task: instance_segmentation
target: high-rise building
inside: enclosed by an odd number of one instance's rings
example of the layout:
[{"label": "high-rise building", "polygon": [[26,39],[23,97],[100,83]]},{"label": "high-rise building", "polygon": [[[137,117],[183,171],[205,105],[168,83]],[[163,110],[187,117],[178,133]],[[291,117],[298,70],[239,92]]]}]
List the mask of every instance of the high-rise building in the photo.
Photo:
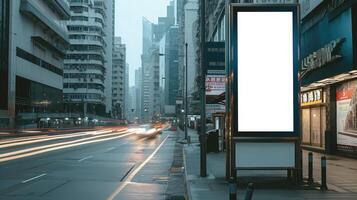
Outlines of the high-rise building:
[{"label": "high-rise building", "polygon": [[164,90],[165,96],[165,105],[176,105],[176,100],[179,96],[180,97],[182,98],[181,94],[182,95],[179,91],[180,85],[179,79],[178,62],[178,39],[177,41],[178,33],[178,26],[171,26],[167,32],[166,34],[165,51],[165,92]]},{"label": "high-rise building", "polygon": [[197,28],[199,27],[198,16],[198,0],[187,0],[184,6],[184,26],[182,27],[184,34],[184,43],[187,44],[187,52],[184,53],[185,57],[187,60],[187,84],[188,106],[188,114],[194,114],[195,108],[197,105],[193,99],[193,94],[198,93],[198,88],[196,84],[196,78],[198,74],[198,67],[196,64],[197,57],[195,52],[198,48],[197,44],[195,40],[195,36],[197,32]]},{"label": "high-rise building", "polygon": [[129,113],[131,113],[131,104],[130,100],[129,85],[129,65],[127,62],[125,66],[124,87],[124,111],[125,109],[124,115],[124,119],[128,119],[129,117]]},{"label": "high-rise building", "polygon": [[68,33],[64,21],[70,19],[70,12],[68,2],[64,0],[46,1],[48,0],[1,0],[0,5],[0,67],[0,127],[14,127],[15,125],[21,127],[37,126],[41,118],[46,117],[48,113],[52,113],[61,112],[62,108],[63,72],[63,61],[66,49],[69,45]]},{"label": "high-rise building", "polygon": [[126,105],[128,109],[127,110],[126,116],[125,116],[127,120],[131,122],[135,121],[136,99],[136,87],[134,86],[130,86],[132,87],[129,87],[127,95],[126,95],[128,100],[125,105]]},{"label": "high-rise building", "polygon": [[64,96],[66,104],[66,108],[72,112],[79,112],[85,117],[92,115],[107,115],[111,110],[112,103],[111,99],[112,87],[111,89],[112,79],[112,61],[113,39],[113,23],[114,17],[113,12],[113,5],[114,1],[110,0],[85,0],[81,1],[75,0],[70,0],[71,19],[67,24],[69,32],[70,48],[67,52],[64,68]]},{"label": "high-rise building", "polygon": [[141,110],[142,100],[141,102],[142,95],[141,90],[142,92],[142,69],[140,66],[139,68],[135,70],[135,94],[136,98],[135,101],[135,107],[134,105],[135,111],[134,110],[135,116],[135,120],[137,121],[141,121],[142,117],[142,108]]},{"label": "high-rise building", "polygon": [[141,110],[142,115],[141,118],[144,122],[149,120],[152,113],[151,102],[150,100],[152,95],[151,90],[152,86],[151,88],[152,78],[151,80],[152,72],[150,60],[150,53],[152,49],[153,41],[153,35],[152,33],[153,29],[153,25],[150,21],[145,18],[144,17],[142,22],[143,34],[143,41],[142,39],[143,48],[142,46],[143,51],[141,56],[142,70],[142,80],[141,101],[141,106],[142,112]]},{"label": "high-rise building", "polygon": [[[162,112],[162,85],[167,83],[161,82],[164,80],[169,80],[164,78],[162,69],[160,69],[160,65],[163,66],[162,61],[162,56],[164,59],[164,63],[165,67],[169,60],[173,60],[177,63],[178,62],[177,57],[174,59],[172,53],[168,51],[169,49],[165,47],[164,52],[160,51],[160,45],[162,42],[162,38],[168,38],[164,35],[166,35],[175,23],[175,5],[173,0],[167,7],[167,17],[159,17],[157,24],[152,23],[144,18],[143,21],[143,43],[142,66],[142,94],[141,103],[142,101],[141,109],[142,117],[144,121],[154,120],[159,117]],[[176,93],[173,97],[176,98]],[[173,82],[178,80],[172,80]],[[178,73],[178,70],[175,71]]]},{"label": "high-rise building", "polygon": [[121,42],[121,38],[119,37],[115,37],[114,43],[113,56],[112,79],[112,109],[113,107],[112,113],[113,117],[118,119],[122,119],[124,118],[125,108],[125,95],[126,73],[126,45]]}]

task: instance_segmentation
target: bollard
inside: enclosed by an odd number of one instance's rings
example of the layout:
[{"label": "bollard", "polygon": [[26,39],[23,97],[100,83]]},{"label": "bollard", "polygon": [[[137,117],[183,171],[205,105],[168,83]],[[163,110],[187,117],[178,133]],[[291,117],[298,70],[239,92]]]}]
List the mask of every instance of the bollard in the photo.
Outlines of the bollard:
[{"label": "bollard", "polygon": [[231,177],[229,180],[229,199],[232,200],[236,200],[237,198],[237,187],[235,183],[234,178]]},{"label": "bollard", "polygon": [[319,189],[323,190],[327,190],[328,188],[327,189],[326,177],[327,173],[326,175],[326,166],[327,168],[326,158],[327,157],[323,156],[321,158],[321,188]]},{"label": "bollard", "polygon": [[290,182],[292,179],[292,171],[293,170],[289,169],[287,171],[287,178]]},{"label": "bollard", "polygon": [[191,137],[189,136],[187,136],[187,143],[190,144],[191,144]]},{"label": "bollard", "polygon": [[314,181],[313,180],[313,153],[311,152],[309,152],[308,157],[308,184],[311,185],[312,185]]},{"label": "bollard", "polygon": [[253,183],[249,183],[247,189],[245,197],[245,200],[252,200],[254,190]]}]

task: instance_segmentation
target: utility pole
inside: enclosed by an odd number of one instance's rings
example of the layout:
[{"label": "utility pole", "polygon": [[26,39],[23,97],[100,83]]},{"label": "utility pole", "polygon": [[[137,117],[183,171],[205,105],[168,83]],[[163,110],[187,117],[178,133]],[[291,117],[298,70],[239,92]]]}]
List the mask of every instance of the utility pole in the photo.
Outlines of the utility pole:
[{"label": "utility pole", "polygon": [[206,33],[205,26],[205,6],[206,0],[200,0],[200,27],[201,33],[200,37],[201,43],[201,56],[200,63],[201,61],[200,80],[199,82],[200,86],[200,110],[201,114],[200,116],[201,120],[200,141],[200,176],[202,177],[206,177],[207,175],[207,168],[206,147],[206,111],[205,107],[206,103],[206,99],[205,90],[206,90],[205,85],[206,74],[205,69],[205,37]]},{"label": "utility pole", "polygon": [[185,43],[185,50],[186,54],[185,59],[185,117],[184,121],[185,125],[184,129],[185,131],[185,139],[187,142],[188,135],[187,131],[188,125],[188,93],[188,43]]}]

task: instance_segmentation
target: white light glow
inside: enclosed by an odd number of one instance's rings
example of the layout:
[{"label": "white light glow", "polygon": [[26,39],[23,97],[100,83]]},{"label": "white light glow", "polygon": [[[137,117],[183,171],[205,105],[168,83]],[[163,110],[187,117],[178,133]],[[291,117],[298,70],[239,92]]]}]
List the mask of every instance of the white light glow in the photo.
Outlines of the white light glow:
[{"label": "white light glow", "polygon": [[293,85],[293,17],[292,12],[238,12],[237,26],[238,28],[238,99],[238,132],[291,132],[294,130]]}]

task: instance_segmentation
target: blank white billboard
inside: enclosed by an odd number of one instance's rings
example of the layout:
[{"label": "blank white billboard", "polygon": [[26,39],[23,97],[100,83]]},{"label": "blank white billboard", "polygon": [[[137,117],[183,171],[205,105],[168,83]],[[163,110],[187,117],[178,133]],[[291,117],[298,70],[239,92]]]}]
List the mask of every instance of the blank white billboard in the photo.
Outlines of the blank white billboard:
[{"label": "blank white billboard", "polygon": [[293,89],[294,85],[293,60],[293,12],[237,12],[238,64],[238,73],[237,77],[238,83],[238,132],[294,132],[294,100]]}]

